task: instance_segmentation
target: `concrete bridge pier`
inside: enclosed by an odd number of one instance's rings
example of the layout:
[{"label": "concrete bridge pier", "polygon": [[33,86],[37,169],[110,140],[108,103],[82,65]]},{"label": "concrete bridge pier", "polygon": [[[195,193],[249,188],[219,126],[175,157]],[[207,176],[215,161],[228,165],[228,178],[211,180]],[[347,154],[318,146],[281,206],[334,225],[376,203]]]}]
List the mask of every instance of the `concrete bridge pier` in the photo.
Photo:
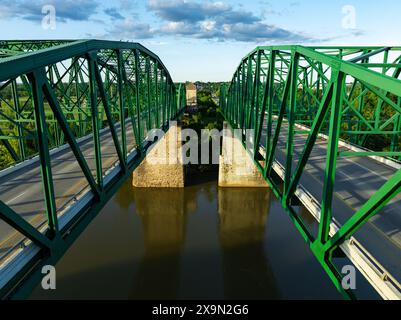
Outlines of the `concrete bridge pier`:
[{"label": "concrete bridge pier", "polygon": [[[148,152],[145,159],[133,173],[133,186],[139,188],[184,188],[185,184],[184,163],[184,159],[181,136],[181,127],[173,122],[169,130],[163,136]],[[258,169],[255,165],[253,159],[244,147],[238,137],[237,132],[224,123],[222,150],[219,160],[219,187],[248,187],[252,188],[256,187],[265,188],[269,187],[267,183]]]},{"label": "concrete bridge pier", "polygon": [[241,141],[226,121],[224,125],[222,148],[222,153],[220,157],[219,172],[219,187],[255,187],[268,188],[269,186],[256,166],[250,155],[241,143]]},{"label": "concrete bridge pier", "polygon": [[184,188],[184,170],[182,149],[181,136],[181,127],[175,123],[172,124],[167,132],[148,152],[144,160],[133,173],[133,186],[139,188]]}]

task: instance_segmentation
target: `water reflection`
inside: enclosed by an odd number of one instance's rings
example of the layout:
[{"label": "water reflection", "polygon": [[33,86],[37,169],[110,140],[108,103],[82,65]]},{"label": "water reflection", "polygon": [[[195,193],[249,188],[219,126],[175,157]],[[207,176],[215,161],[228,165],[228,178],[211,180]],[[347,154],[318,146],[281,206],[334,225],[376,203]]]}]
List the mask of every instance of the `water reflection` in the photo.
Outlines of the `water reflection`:
[{"label": "water reflection", "polygon": [[[53,292],[43,291],[39,285],[31,297],[35,299],[106,299],[179,299],[183,298],[222,299],[276,299],[291,296],[302,297],[305,292],[311,294],[315,287],[307,287],[313,282],[321,295],[323,278],[315,275],[321,270],[291,225],[268,189],[219,189],[215,180],[183,189],[135,189],[127,181],[57,266],[57,290]],[[305,277],[305,283],[293,287],[294,283],[302,282]]]},{"label": "water reflection", "polygon": [[135,189],[133,193],[137,216],[141,218],[145,252],[139,267],[139,271],[134,284],[131,298],[153,298],[158,299],[177,298],[179,285],[180,271],[180,259],[185,239],[186,226],[187,204],[185,200],[185,193],[183,189]]},{"label": "water reflection", "polygon": [[222,249],[223,261],[223,268],[225,295],[227,299],[278,299],[279,295],[276,285],[275,279],[265,252],[264,244],[267,218],[269,213],[272,194],[270,190],[262,188],[251,189],[220,188],[218,193],[219,205],[218,209],[220,221],[219,232],[219,236]]},{"label": "water reflection", "polygon": [[[116,200],[122,208],[129,209],[134,202],[136,214],[140,219],[142,227],[144,247],[144,253],[141,259],[138,271],[133,284],[130,298],[141,299],[172,299],[181,297],[179,290],[181,269],[186,267],[182,265],[182,259],[186,237],[188,215],[197,214],[200,193],[211,203],[216,199],[219,217],[218,234],[221,250],[223,279],[209,279],[213,281],[223,281],[224,297],[231,299],[277,299],[279,295],[271,269],[266,255],[264,246],[266,226],[272,195],[269,189],[258,189],[219,188],[217,194],[214,183],[183,189],[126,189],[125,193],[120,193]],[[216,211],[216,207],[205,209]]]}]

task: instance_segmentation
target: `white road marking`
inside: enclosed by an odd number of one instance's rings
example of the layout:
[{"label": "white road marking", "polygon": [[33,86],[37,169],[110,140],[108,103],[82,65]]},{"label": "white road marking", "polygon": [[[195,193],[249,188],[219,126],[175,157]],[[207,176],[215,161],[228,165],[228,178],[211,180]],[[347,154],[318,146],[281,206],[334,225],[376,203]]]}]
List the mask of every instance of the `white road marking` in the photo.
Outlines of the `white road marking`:
[{"label": "white road marking", "polygon": [[356,165],[362,169],[367,171],[375,175],[381,179],[385,181],[389,180],[388,179],[379,174],[372,170],[362,165],[355,161],[354,161],[344,158],[344,160],[355,165]]},{"label": "white road marking", "polygon": [[11,204],[11,203],[21,197],[25,194],[26,194],[26,191],[17,196],[11,199],[4,204],[8,205]]}]

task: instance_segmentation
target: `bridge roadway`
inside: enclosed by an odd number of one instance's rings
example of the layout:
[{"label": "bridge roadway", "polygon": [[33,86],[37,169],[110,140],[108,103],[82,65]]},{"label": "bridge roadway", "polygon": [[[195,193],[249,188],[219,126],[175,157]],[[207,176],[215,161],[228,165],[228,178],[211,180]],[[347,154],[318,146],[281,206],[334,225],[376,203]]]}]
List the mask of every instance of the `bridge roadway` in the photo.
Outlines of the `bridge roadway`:
[{"label": "bridge roadway", "polygon": [[[38,227],[46,221],[45,212],[45,206],[41,178],[41,174],[39,158],[31,159],[27,165],[19,165],[14,168],[10,168],[0,172],[0,199],[34,226]],[[58,211],[68,204],[75,196],[86,188],[88,188],[88,184],[76,159],[68,145],[67,148],[60,147],[52,152],[51,159],[54,187],[56,199],[56,203]],[[111,134],[110,129],[108,127],[100,132],[103,174],[117,162],[118,158]],[[0,264],[4,255],[14,246],[25,238],[3,221],[0,220]],[[94,177],[96,176],[96,170],[94,154],[94,147],[92,134],[83,138],[79,139],[78,144]],[[135,147],[134,139],[133,128],[130,120],[127,119],[126,125],[127,131],[127,145],[129,151]],[[121,126],[118,122],[115,126],[121,143]]]},{"label": "bridge roadway", "polygon": [[[385,164],[369,157],[338,157],[333,202],[333,216],[340,225],[347,221],[397,170],[396,168]],[[356,233],[355,237],[372,256],[399,282],[401,278],[401,194],[399,194],[375,216]],[[321,136],[316,142],[301,179],[300,184],[321,204],[326,161],[327,140]],[[286,139],[288,135],[288,124],[283,123],[275,156],[278,163],[285,169],[286,157]],[[296,133],[294,143],[293,173],[295,171],[298,161],[302,154],[308,135]],[[265,123],[262,133],[262,142],[265,141],[267,128]],[[351,151],[349,147],[340,146],[340,151]]]}]

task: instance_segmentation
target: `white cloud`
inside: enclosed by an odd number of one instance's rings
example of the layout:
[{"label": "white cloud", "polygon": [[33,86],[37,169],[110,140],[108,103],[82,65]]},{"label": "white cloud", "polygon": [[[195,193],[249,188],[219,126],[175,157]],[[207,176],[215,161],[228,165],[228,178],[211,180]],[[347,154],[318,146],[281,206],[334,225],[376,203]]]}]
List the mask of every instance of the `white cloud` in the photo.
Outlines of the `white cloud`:
[{"label": "white cloud", "polygon": [[216,21],[207,20],[202,22],[201,23],[201,27],[202,31],[207,32],[213,31],[215,29],[216,25]]}]

